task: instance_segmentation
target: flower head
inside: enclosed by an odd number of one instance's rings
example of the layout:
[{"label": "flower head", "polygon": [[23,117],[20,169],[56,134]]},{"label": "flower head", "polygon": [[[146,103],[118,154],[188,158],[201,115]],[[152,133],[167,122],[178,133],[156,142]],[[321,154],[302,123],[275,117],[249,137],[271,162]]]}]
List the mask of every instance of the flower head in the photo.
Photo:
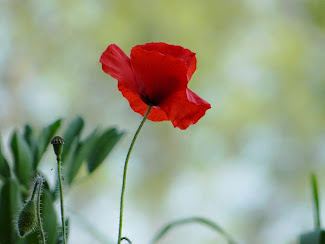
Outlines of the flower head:
[{"label": "flower head", "polygon": [[211,108],[211,105],[187,88],[188,83],[196,69],[196,62],[195,53],[180,46],[171,45],[164,43],[148,43],[146,44],[133,47],[131,51],[130,58],[115,44],[109,45],[102,55],[100,59],[103,71],[118,80],[118,88],[122,94],[129,102],[132,109],[143,116],[146,112],[149,105],[153,106],[148,117],[149,120],[156,121],[170,120],[174,126],[185,130],[189,125],[194,124],[205,114],[206,110]]}]

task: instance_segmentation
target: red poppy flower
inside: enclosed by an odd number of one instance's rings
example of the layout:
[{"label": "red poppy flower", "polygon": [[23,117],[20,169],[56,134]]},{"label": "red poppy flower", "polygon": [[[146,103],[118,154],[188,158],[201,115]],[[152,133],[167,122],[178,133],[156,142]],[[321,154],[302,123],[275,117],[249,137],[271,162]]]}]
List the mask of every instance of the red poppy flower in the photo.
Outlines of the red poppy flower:
[{"label": "red poppy flower", "polygon": [[122,94],[129,102],[132,109],[143,116],[146,112],[149,105],[153,106],[148,117],[149,120],[156,121],[170,120],[174,126],[185,130],[189,125],[194,124],[204,115],[207,109],[211,108],[210,104],[203,100],[186,86],[196,69],[196,62],[195,53],[180,46],[170,45],[163,43],[148,43],[144,45],[139,45],[132,48],[130,58],[115,44],[109,45],[102,55],[100,59],[103,71],[118,80],[118,88]]}]

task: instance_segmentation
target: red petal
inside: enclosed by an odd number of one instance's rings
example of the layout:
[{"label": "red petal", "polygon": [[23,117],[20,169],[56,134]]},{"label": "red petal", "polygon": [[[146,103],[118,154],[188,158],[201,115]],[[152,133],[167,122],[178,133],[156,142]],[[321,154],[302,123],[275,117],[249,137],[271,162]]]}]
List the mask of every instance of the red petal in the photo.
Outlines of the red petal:
[{"label": "red petal", "polygon": [[130,89],[135,90],[136,90],[136,86],[134,74],[133,74],[131,66],[130,59],[117,45],[111,43],[103,53],[101,56],[100,61],[102,63],[102,67],[103,71],[119,81],[125,85],[129,86]]},{"label": "red petal", "polygon": [[[148,105],[143,102],[140,97],[137,93],[135,93],[126,87],[124,86],[119,82],[118,84],[118,88],[121,92],[124,97],[128,100],[131,108],[136,112],[144,116],[148,108]],[[148,120],[157,121],[169,120],[165,112],[159,108],[157,107],[153,107],[150,112],[148,118]]]},{"label": "red petal", "polygon": [[169,97],[160,107],[165,111],[169,119],[173,123],[174,127],[178,127],[183,130],[187,128],[189,125],[194,124],[202,117],[203,117],[206,111],[211,108],[211,105],[187,88],[186,90],[178,92]]},{"label": "red petal", "polygon": [[188,81],[187,76],[187,69],[184,61],[168,55],[164,55],[157,51],[148,51],[138,47],[134,47],[131,51],[131,65],[136,76],[136,80],[139,88],[138,92],[146,102],[146,99],[157,106],[175,92],[186,89]]},{"label": "red petal", "polygon": [[144,45],[141,45],[135,46],[141,48],[148,51],[152,51],[156,50],[162,54],[167,55],[169,55],[181,60],[185,61],[187,68],[187,72],[188,80],[190,80],[192,76],[196,69],[196,65],[197,61],[196,60],[195,53],[192,52],[188,49],[186,49],[180,46],[175,45],[171,45],[164,43],[148,43]]}]

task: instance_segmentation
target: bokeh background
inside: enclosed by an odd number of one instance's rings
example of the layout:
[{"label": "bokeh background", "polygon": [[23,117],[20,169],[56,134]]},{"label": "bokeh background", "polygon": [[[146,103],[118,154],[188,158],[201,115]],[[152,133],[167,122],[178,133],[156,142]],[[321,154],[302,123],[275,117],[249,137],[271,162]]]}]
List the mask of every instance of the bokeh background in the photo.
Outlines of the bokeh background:
[{"label": "bokeh background", "polygon": [[[37,127],[44,126],[60,117],[70,120],[76,115],[84,116],[89,131],[97,125],[104,127],[115,125],[128,132],[103,165],[91,178],[76,185],[66,193],[67,213],[71,221],[70,244],[107,243],[117,237],[120,188],[124,158],[133,134],[141,120],[141,116],[133,112],[117,89],[115,81],[101,70],[99,57],[109,44],[116,43],[128,54],[133,46],[147,42],[160,41],[184,46],[197,53],[198,67],[188,86],[211,104],[212,109],[196,124],[183,131],[173,127],[170,122],[147,122],[139,138],[130,161],[125,206],[124,233],[136,244],[147,243],[164,224],[181,217],[196,216],[207,217],[223,226],[239,243],[260,244],[296,243],[298,235],[313,228],[313,218],[309,177],[310,171],[315,171],[319,177],[321,192],[321,203],[325,203],[325,45],[325,0],[249,0],[245,1],[225,0],[182,0],[178,1],[120,0],[46,0],[0,0],[0,129],[2,142],[8,146],[8,139],[14,128],[21,128],[26,121]],[[174,229],[159,243],[164,244],[184,243],[191,244],[226,243],[224,239],[209,229],[195,224]],[[50,178],[54,178],[52,157],[42,162],[43,172]],[[325,222],[325,211],[321,214]]]}]

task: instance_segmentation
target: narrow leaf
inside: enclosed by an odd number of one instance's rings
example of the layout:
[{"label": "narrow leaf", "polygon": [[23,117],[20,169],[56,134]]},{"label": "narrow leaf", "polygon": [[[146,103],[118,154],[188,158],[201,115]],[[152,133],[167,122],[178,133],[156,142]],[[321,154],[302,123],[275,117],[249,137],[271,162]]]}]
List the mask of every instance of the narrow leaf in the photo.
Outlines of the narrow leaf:
[{"label": "narrow leaf", "polygon": [[124,132],[118,132],[116,128],[109,128],[98,138],[92,151],[89,156],[87,160],[87,164],[89,173],[91,173],[98,167],[99,167],[104,160],[112,150],[117,143],[120,139],[123,136]]},{"label": "narrow leaf", "polygon": [[60,120],[57,120],[53,123],[43,129],[39,135],[38,144],[34,157],[34,169],[36,169],[41,159],[47,148],[50,143],[51,140],[54,136],[57,130],[60,128],[62,119],[58,119]]},{"label": "narrow leaf", "polygon": [[230,244],[236,244],[236,243],[231,236],[224,231],[220,226],[209,220],[199,217],[189,217],[191,218],[187,218],[174,221],[168,224],[160,231],[159,232],[151,242],[152,244],[156,242],[162,238],[167,232],[173,228],[178,226],[181,225],[193,223],[199,223],[207,226],[211,228],[223,236],[229,243]]},{"label": "narrow leaf", "polygon": [[29,146],[32,149],[33,153],[36,148],[36,140],[33,129],[29,124],[26,124],[24,127],[23,133],[23,137]]},{"label": "narrow leaf", "polygon": [[318,229],[321,227],[320,212],[319,202],[318,185],[317,178],[315,174],[313,172],[311,175],[311,182],[313,194],[314,211],[315,219],[315,228]]},{"label": "narrow leaf", "polygon": [[44,190],[41,198],[42,206],[41,214],[43,223],[43,227],[46,234],[47,244],[53,244],[56,242],[57,234],[57,217],[56,212],[54,206],[54,198],[53,200],[51,196],[49,192],[50,191]]},{"label": "narrow leaf", "polygon": [[13,244],[18,243],[19,238],[15,230],[15,219],[21,207],[21,204],[18,183],[13,179],[7,179],[4,184],[1,190],[0,197],[0,243]]},{"label": "narrow leaf", "polygon": [[76,137],[80,135],[82,130],[84,126],[84,121],[81,117],[77,117],[72,121],[70,123],[67,129],[63,135],[63,138],[65,141],[61,158],[62,156],[62,161],[65,162],[65,159],[75,138]]},{"label": "narrow leaf", "polygon": [[97,138],[97,133],[98,129],[95,129],[84,141],[80,142],[77,148],[74,159],[68,167],[67,178],[68,178],[68,182],[70,185],[77,174],[82,164],[86,159],[93,149]]},{"label": "narrow leaf", "polygon": [[21,183],[27,186],[31,180],[32,174],[32,154],[28,145],[25,140],[18,132],[14,132],[14,133],[11,140],[11,148],[14,160],[14,171],[16,175],[20,182]]},{"label": "narrow leaf", "polygon": [[9,165],[7,161],[2,152],[1,145],[1,140],[0,142],[0,176],[7,177],[7,178],[11,176]]}]

